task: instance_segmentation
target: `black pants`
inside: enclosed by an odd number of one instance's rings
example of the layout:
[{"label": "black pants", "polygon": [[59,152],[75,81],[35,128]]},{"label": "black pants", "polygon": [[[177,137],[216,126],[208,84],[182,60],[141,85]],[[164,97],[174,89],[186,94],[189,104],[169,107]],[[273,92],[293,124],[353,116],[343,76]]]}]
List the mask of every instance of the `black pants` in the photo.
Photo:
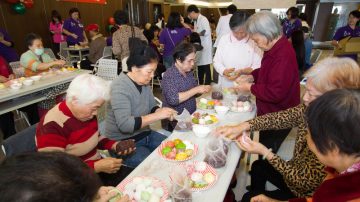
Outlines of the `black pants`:
[{"label": "black pants", "polygon": [[3,135],[3,139],[6,139],[11,136],[15,134],[16,133],[15,128],[14,117],[12,112],[10,112],[0,115],[0,129],[2,130],[4,137]]},{"label": "black pants", "polygon": [[130,167],[125,166],[121,166],[119,171],[116,173],[112,174],[102,173],[98,173],[99,176],[104,186],[113,186],[115,187],[124,179],[135,169]]},{"label": "black pants", "polygon": [[[251,177],[251,184],[249,192],[245,193],[241,201],[244,202],[250,202],[251,198],[260,194],[263,194],[271,198],[279,200],[287,200],[295,197],[286,184],[282,176],[272,165],[267,162],[269,161],[261,160],[256,160],[252,165],[250,173]],[[267,181],[268,181],[277,187],[277,190],[271,191],[265,191],[265,185]]]},{"label": "black pants", "polygon": [[[201,85],[205,84],[203,85],[210,85],[211,83],[211,75],[210,64],[206,65],[201,65],[196,68],[198,68],[198,72],[199,84]],[[205,75],[205,79],[204,81],[204,77]]]},{"label": "black pants", "polygon": [[[281,130],[268,130],[260,131],[259,134],[259,142],[261,143],[268,148],[272,148],[272,152],[275,153],[278,151],[282,143],[285,139],[291,130],[292,129],[283,129]],[[259,156],[259,158],[262,158],[262,156]]]},{"label": "black pants", "polygon": [[57,54],[60,52],[60,43],[53,43],[53,51],[57,59],[58,58],[59,58]]},{"label": "black pants", "polygon": [[40,118],[39,116],[37,104],[33,104],[28,106],[18,109],[23,112],[26,112],[28,119],[30,123],[30,125],[33,125],[39,122]]}]

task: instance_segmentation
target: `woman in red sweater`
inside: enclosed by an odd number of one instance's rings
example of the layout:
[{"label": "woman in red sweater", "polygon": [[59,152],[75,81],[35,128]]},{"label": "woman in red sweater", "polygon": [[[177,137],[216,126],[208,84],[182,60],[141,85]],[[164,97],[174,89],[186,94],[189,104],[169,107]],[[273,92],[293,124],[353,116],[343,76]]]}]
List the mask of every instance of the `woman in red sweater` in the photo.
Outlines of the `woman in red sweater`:
[{"label": "woman in red sweater", "polygon": [[[300,92],[298,66],[294,49],[285,36],[282,36],[282,30],[279,19],[272,13],[268,11],[261,11],[251,16],[248,20],[246,26],[249,34],[251,38],[264,53],[261,63],[261,67],[251,72],[251,76],[254,80],[254,84],[243,82],[238,82],[237,90],[241,92],[250,92],[256,96],[257,114],[259,116],[269,113],[276,112],[297,106],[300,102]],[[284,139],[286,138],[291,129],[260,131],[260,142],[268,148],[272,148],[272,152],[276,153]]]}]

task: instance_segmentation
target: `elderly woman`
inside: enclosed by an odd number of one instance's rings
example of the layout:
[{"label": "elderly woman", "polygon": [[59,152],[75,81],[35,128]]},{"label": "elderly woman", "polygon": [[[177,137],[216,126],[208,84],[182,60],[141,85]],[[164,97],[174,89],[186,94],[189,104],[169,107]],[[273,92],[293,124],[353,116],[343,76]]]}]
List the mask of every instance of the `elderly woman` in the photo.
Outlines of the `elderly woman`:
[{"label": "elderly woman", "polygon": [[150,130],[149,125],[157,121],[164,119],[170,119],[177,114],[175,110],[168,108],[159,108],[157,105],[149,83],[151,82],[158,63],[157,53],[148,45],[143,47],[139,47],[132,51],[127,61],[127,65],[130,71],[126,74],[122,72],[119,77],[113,80],[111,87],[111,99],[107,106],[107,112],[105,128],[106,128],[106,135],[111,139],[118,140],[122,140],[131,138],[135,139],[136,143],[137,152],[125,160],[125,164],[131,166],[135,167],[141,163],[153,150],[155,150],[166,137],[161,134],[154,131]]},{"label": "elderly woman", "polygon": [[[309,148],[326,167],[327,177],[314,193],[311,199],[307,198],[299,199],[290,199],[289,201],[299,202],[314,201],[358,201],[360,198],[360,188],[359,184],[360,178],[360,140],[359,136],[360,126],[360,93],[359,89],[345,90],[347,89],[338,89],[326,93],[312,103],[310,105],[306,112],[306,117],[310,132],[307,136],[307,143]],[[276,202],[277,200],[271,199],[263,195],[260,195],[251,199],[255,202],[269,201]]]},{"label": "elderly woman", "polygon": [[[115,187],[101,187],[101,182],[95,173],[77,157],[61,152],[44,152],[40,153],[30,153],[18,155],[8,158],[0,165],[0,198],[4,201],[20,201],[24,202],[43,201],[52,201],[56,202],[65,201],[104,202],[109,200],[115,196],[116,192],[111,191]],[[124,196],[116,202],[130,202],[128,196]]]},{"label": "elderly woman", "polygon": [[[77,156],[82,160],[97,173],[102,173],[112,174],[117,173],[119,181],[111,183],[104,180],[104,184],[110,184],[115,185],[125,177],[121,171],[118,173],[122,163],[122,159],[110,158],[102,158],[99,153],[98,149],[103,149],[112,150],[117,153],[126,154],[130,153],[135,149],[134,141],[132,140],[117,142],[106,138],[99,133],[96,115],[98,110],[110,97],[110,90],[108,82],[100,78],[93,75],[84,74],[76,77],[71,83],[67,91],[66,100],[60,103],[50,110],[40,121],[37,127],[36,134],[36,144],[38,152],[58,151],[65,152]],[[101,174],[100,177],[107,179],[107,174]]]},{"label": "elderly woman", "polygon": [[[129,21],[127,12],[120,10],[119,10],[114,13],[114,17],[117,25],[118,25],[118,30],[113,33],[112,40],[112,46],[113,54],[117,57],[118,61],[122,61],[124,58],[129,56],[130,52],[129,44],[129,40],[132,36],[132,28],[128,24]],[[134,26],[134,36],[140,39],[140,40],[147,41],[147,39],[139,28]]]},{"label": "elderly woman", "polygon": [[71,8],[69,11],[69,18],[64,21],[63,28],[63,33],[67,35],[66,40],[69,46],[70,45],[87,45],[88,41],[84,29],[84,27],[80,20],[80,11],[76,8]]},{"label": "elderly woman", "polygon": [[32,33],[31,33],[26,36],[25,41],[26,45],[29,50],[21,55],[20,61],[20,65],[25,69],[25,74],[26,76],[30,76],[41,73],[46,71],[51,67],[56,66],[60,66],[65,64],[65,61],[61,60],[57,60],[50,57],[48,54],[44,53],[44,48],[41,37],[39,35]]},{"label": "elderly woman", "polygon": [[219,74],[219,79],[218,84],[224,87],[233,87],[233,81],[237,78],[242,69],[248,68],[255,69],[259,68],[261,64],[262,52],[256,45],[249,37],[246,31],[245,23],[249,16],[247,13],[238,11],[231,16],[229,25],[230,25],[231,32],[222,36],[217,47],[214,59],[214,66],[216,70]]},{"label": "elderly woman", "polygon": [[[172,67],[168,69],[164,74],[162,81],[162,92],[164,99],[163,106],[169,107],[175,109],[180,115],[184,109],[188,110],[191,114],[196,111],[196,95],[206,93],[211,90],[211,86],[207,85],[198,85],[197,81],[196,81],[192,70],[195,62],[196,50],[193,44],[185,42],[183,42],[176,47],[173,52],[173,59],[175,62]],[[168,126],[168,130],[173,130],[177,122],[170,122]]]},{"label": "elderly woman", "polygon": [[[274,14],[268,11],[261,11],[251,16],[248,20],[246,25],[247,31],[251,38],[264,53],[261,63],[261,67],[251,72],[251,76],[255,83],[240,82],[236,89],[242,92],[250,92],[256,97],[257,115],[260,116],[269,113],[276,112],[297,106],[300,102],[300,96],[299,75],[295,52],[290,43],[282,34],[280,22]],[[260,132],[260,142],[267,147],[272,149],[276,153],[281,144],[291,130],[285,128],[281,130],[268,130]]]},{"label": "elderly woman", "polygon": [[[304,118],[304,111],[309,104],[324,93],[331,90],[339,88],[351,88],[358,89],[360,86],[360,69],[357,63],[350,59],[326,58],[313,66],[305,75],[308,79],[306,85],[306,90],[303,99],[305,103],[290,109],[257,117],[254,119],[240,124],[236,126],[228,126],[217,129],[219,133],[225,136],[230,136],[230,138],[240,138],[243,131],[257,131],[273,129],[294,128],[298,128],[293,156],[291,160],[285,161],[261,143],[250,141],[248,145],[242,144],[245,151],[252,153],[263,155],[267,161],[261,160],[256,161],[252,164],[251,173],[251,190],[243,196],[243,201],[250,201],[251,197],[262,193],[270,197],[283,200],[295,197],[302,197],[311,196],[313,192],[319,185],[325,177],[325,173],[322,171],[323,166],[309,149],[306,143],[307,126]],[[279,188],[275,191],[265,191],[265,181],[269,181]]]},{"label": "elderly woman", "polygon": [[159,42],[164,45],[163,60],[163,62],[166,68],[168,68],[172,67],[174,62],[172,54],[173,54],[173,50],[175,49],[176,45],[183,41],[185,38],[191,34],[191,30],[189,26],[185,23],[183,18],[180,13],[176,12],[171,12],[169,16],[167,25],[166,26],[161,32],[159,38]]}]

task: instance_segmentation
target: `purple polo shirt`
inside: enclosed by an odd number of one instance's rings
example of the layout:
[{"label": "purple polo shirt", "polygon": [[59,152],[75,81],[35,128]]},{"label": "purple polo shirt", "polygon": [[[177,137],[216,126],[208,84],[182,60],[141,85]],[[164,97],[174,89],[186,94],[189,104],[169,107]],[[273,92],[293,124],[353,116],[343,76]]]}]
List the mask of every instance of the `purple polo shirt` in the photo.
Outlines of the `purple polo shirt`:
[{"label": "purple polo shirt", "polygon": [[67,36],[67,41],[68,45],[72,45],[79,44],[79,43],[84,41],[83,30],[84,32],[84,27],[82,23],[78,20],[74,20],[74,19],[70,17],[64,21],[63,28],[72,33],[76,34],[79,37],[76,39],[71,36]]},{"label": "purple polo shirt", "polygon": [[[352,29],[348,24],[347,26],[341,27],[338,29],[333,37],[333,40],[339,41],[344,38],[349,36],[354,37],[360,37],[360,27],[358,26],[355,27],[355,29]],[[357,54],[351,54],[347,55],[342,55],[339,57],[349,57],[357,61]]]},{"label": "purple polo shirt", "polygon": [[180,115],[184,109],[187,109],[191,114],[196,111],[196,97],[194,96],[183,102],[179,104],[179,93],[187,91],[197,86],[197,82],[192,71],[186,73],[186,76],[182,75],[178,69],[173,65],[172,67],[167,69],[163,76],[161,83],[162,89],[162,93],[164,98],[163,101],[163,106],[172,108],[176,110]]},{"label": "purple polo shirt", "polygon": [[[0,42],[0,56],[2,56],[8,63],[16,61],[19,61],[19,57],[17,53],[13,47],[9,47],[4,44]],[[5,40],[12,43],[13,45],[13,42],[9,35],[8,34],[5,30],[0,28],[0,33],[4,36],[4,40]]]},{"label": "purple polo shirt", "polygon": [[159,40],[161,44],[164,44],[164,50],[163,55],[164,57],[172,55],[172,53],[176,45],[182,41],[185,37],[190,35],[191,34],[191,30],[186,28],[176,28],[172,30],[166,28],[162,30],[160,34]]},{"label": "purple polo shirt", "polygon": [[297,19],[292,24],[290,20],[286,19],[283,24],[283,31],[284,35],[288,38],[290,38],[292,34],[295,30],[299,30],[300,29],[302,25],[301,20]]}]

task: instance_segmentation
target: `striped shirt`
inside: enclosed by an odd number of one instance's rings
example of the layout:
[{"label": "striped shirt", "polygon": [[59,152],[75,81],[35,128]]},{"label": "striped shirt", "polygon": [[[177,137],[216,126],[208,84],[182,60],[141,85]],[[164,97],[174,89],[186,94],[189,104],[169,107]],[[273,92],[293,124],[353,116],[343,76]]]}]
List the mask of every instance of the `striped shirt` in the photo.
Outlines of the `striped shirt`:
[{"label": "striped shirt", "polygon": [[110,140],[99,134],[97,121],[96,117],[87,121],[81,121],[75,118],[65,102],[61,102],[49,111],[40,121],[37,127],[36,134],[36,143],[38,151],[62,151],[72,155],[78,156],[80,158],[92,168],[94,168],[94,163],[102,158],[101,157],[97,149],[111,149],[115,141]]},{"label": "striped shirt", "polygon": [[25,70],[25,75],[28,76],[32,76],[48,70],[37,70],[38,65],[42,63],[48,63],[53,61],[53,60],[48,54],[44,53],[41,56],[41,58],[36,55],[33,51],[29,50],[27,51],[21,55],[20,62],[21,68],[22,66]]}]

